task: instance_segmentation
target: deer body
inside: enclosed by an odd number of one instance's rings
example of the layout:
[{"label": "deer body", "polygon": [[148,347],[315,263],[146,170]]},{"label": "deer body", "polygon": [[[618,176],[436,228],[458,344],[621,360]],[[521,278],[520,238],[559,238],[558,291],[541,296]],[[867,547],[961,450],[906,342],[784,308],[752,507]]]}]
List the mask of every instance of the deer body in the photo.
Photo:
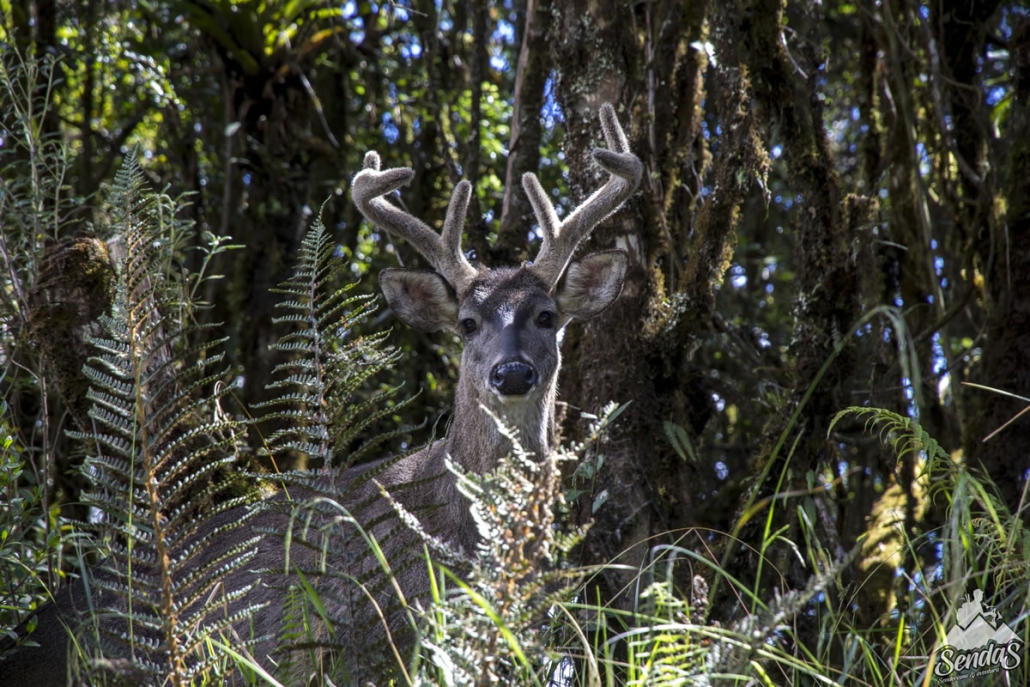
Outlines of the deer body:
[{"label": "deer body", "polygon": [[[459,245],[472,186],[461,181],[453,193],[441,234],[382,199],[413,178],[412,169],[379,170],[379,155],[368,153],[363,170],[353,180],[352,197],[359,210],[377,226],[413,245],[434,270],[395,268],[384,270],[378,279],[389,307],[403,323],[424,331],[453,330],[463,339],[463,350],[452,422],[447,437],[374,473],[376,482],[360,479],[368,466],[349,469],[310,494],[332,492],[349,511],[367,503],[358,521],[378,539],[391,541],[384,550],[405,600],[427,602],[430,585],[420,536],[402,527],[393,508],[378,492],[380,484],[407,510],[419,516],[423,531],[452,549],[473,556],[478,536],[465,498],[459,494],[455,476],[445,468],[448,459],[468,472],[487,473],[511,448],[487,410],[515,429],[522,447],[540,456],[552,450],[554,413],[560,358],[557,333],[572,319],[596,316],[618,298],[628,265],[627,254],[617,250],[594,253],[572,262],[576,247],[598,223],[617,209],[638,187],[643,165],[630,151],[612,107],[601,108],[601,122],[609,150],[595,150],[595,160],[612,175],[603,187],[561,222],[535,176],[528,173],[522,180],[539,222],[544,242],[534,263],[517,267],[473,268],[465,258]],[[60,595],[59,601],[42,612],[39,636],[47,645],[21,651],[0,665],[0,685],[31,684],[35,687],[66,685],[69,655],[64,624],[74,626],[85,620],[86,595],[81,583]],[[269,602],[238,631],[243,637],[266,634],[273,638],[253,648],[259,661],[274,654],[283,619],[281,588],[291,585],[281,538],[265,536],[259,546],[262,585],[251,591],[245,602]],[[372,646],[389,632],[391,641],[403,648],[414,634],[403,613],[386,611],[384,620],[362,594],[350,594],[363,609],[351,613],[372,633],[339,627],[352,647]],[[379,564],[359,542],[330,552],[335,557],[351,556],[356,562],[351,574],[366,584],[381,610],[396,591],[387,583]],[[255,515],[256,526],[275,531],[293,530],[299,542],[335,515],[332,509],[320,511],[314,528],[300,528],[281,495]],[[320,547],[316,543],[291,554],[290,565],[317,565]],[[318,581],[328,600],[347,597],[346,585],[337,578]],[[369,656],[352,651],[355,666]],[[295,490],[290,498],[304,500],[305,490]]]}]

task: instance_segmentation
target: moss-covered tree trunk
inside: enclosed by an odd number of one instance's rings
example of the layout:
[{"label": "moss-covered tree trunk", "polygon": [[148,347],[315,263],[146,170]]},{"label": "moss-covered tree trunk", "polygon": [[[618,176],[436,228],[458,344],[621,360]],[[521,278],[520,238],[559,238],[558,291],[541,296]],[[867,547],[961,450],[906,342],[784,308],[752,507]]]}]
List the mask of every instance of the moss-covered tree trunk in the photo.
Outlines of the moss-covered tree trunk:
[{"label": "moss-covered tree trunk", "polygon": [[[764,444],[751,471],[754,478],[740,512],[780,492],[805,491],[811,473],[831,459],[826,433],[830,417],[848,402],[841,392],[855,368],[855,351],[849,346],[850,332],[859,319],[858,227],[869,222],[875,205],[862,198],[845,197],[829,146],[817,80],[822,56],[812,51],[789,55],[782,40],[783,4],[777,0],[755,2],[749,6],[751,21],[740,41],[747,47],[747,63],[756,85],[755,94],[769,131],[777,130],[787,168],[788,183],[801,201],[791,214],[796,275],[793,303],[794,325],[789,351],[791,385],[783,411],[766,425]],[[810,574],[786,547],[770,550],[772,566],[764,566],[749,553],[741,553],[747,560],[735,559],[732,569],[746,575],[761,568],[771,575],[786,574],[789,587],[803,588]],[[793,501],[769,503],[773,513],[772,532],[783,529],[791,541],[803,540]],[[760,544],[767,528],[766,512],[745,522],[740,534],[745,546]]]},{"label": "moss-covered tree trunk", "polygon": [[[572,197],[579,202],[603,181],[589,154],[599,138],[595,112],[602,102],[614,102],[647,171],[641,191],[625,208],[595,231],[587,250],[616,246],[629,250],[633,263],[621,299],[603,316],[567,334],[561,397],[593,413],[607,401],[630,402],[605,449],[606,467],[594,491],[608,495],[604,505],[591,515],[592,503],[582,503],[584,516],[595,519],[585,549],[589,562],[617,560],[634,568],[646,562],[650,545],[671,542],[700,524],[731,528],[746,499],[751,506],[781,491],[805,490],[809,473],[831,458],[825,430],[832,414],[849,403],[841,391],[854,371],[856,353],[841,344],[861,315],[856,257],[863,252],[858,230],[874,218],[875,202],[844,194],[827,141],[816,80],[820,58],[816,53],[788,56],[781,40],[782,8],[779,2],[754,3],[745,7],[709,6],[705,3],[644,3],[631,8],[620,2],[558,2],[552,47],[558,78],[556,93],[564,111]],[[754,478],[745,492],[730,482],[721,497],[704,502],[696,485],[711,479],[698,473],[712,467],[704,457],[697,464],[679,459],[662,436],[669,422],[697,437],[711,412],[711,393],[692,359],[702,338],[715,326],[727,327],[715,313],[715,290],[729,265],[745,198],[767,180],[770,140],[782,143],[791,190],[804,200],[791,214],[797,274],[789,373],[790,387],[768,425],[758,460],[744,467]],[[794,588],[804,586],[810,573],[796,568],[786,547],[769,552]],[[795,542],[802,539],[792,503],[776,503],[775,519]],[[749,553],[731,559],[730,573],[747,577],[760,567]],[[613,595],[633,579],[636,573],[607,570],[606,593]],[[747,544],[760,545],[765,512],[738,533]],[[698,46],[710,40],[719,63],[711,68]],[[719,128],[702,137],[702,104]],[[863,499],[852,520],[861,524],[876,498]],[[834,522],[823,531],[833,551],[841,550]],[[716,616],[730,620],[739,609],[717,605]],[[702,203],[699,178],[710,179]]]},{"label": "moss-covered tree trunk", "polygon": [[[603,102],[614,102],[634,150],[646,166],[641,191],[619,212],[597,229],[583,251],[619,246],[630,254],[631,265],[620,300],[600,317],[568,332],[563,348],[562,399],[592,413],[608,402],[629,403],[605,448],[605,466],[591,498],[582,498],[582,518],[595,520],[583,551],[587,562],[619,561],[633,568],[645,563],[651,545],[673,540],[716,513],[701,515],[706,506],[697,497],[698,471],[708,467],[681,460],[662,437],[666,421],[684,428],[696,438],[712,411],[710,394],[691,356],[712,323],[715,285],[721,281],[732,253],[735,226],[746,191],[767,173],[767,160],[759,144],[746,98],[746,75],[736,63],[736,50],[721,31],[729,17],[703,3],[660,2],[631,5],[616,1],[556,1],[552,48],[557,75],[556,92],[564,114],[571,197],[579,203],[604,181],[590,154],[600,138],[596,112]],[[717,190],[702,205],[700,181],[711,161],[702,132],[702,100],[724,120],[724,136],[712,170]],[[709,60],[701,46],[708,36],[706,22],[715,22],[714,39],[723,53],[709,85],[703,81]],[[602,593],[613,599],[636,575],[619,567],[606,569]],[[594,512],[595,498],[607,498]]]}]

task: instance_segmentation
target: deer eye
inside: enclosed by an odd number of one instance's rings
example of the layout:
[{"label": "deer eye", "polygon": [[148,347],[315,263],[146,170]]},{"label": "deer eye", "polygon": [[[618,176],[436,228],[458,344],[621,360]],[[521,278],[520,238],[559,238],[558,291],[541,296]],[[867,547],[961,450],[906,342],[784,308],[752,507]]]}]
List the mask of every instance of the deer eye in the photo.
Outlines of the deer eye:
[{"label": "deer eye", "polygon": [[551,328],[554,323],[554,313],[547,311],[543,311],[538,315],[537,322],[540,327],[545,328]]},{"label": "deer eye", "polygon": [[476,321],[471,318],[466,318],[460,321],[459,325],[463,333],[467,336],[472,334],[476,331],[478,327]]}]

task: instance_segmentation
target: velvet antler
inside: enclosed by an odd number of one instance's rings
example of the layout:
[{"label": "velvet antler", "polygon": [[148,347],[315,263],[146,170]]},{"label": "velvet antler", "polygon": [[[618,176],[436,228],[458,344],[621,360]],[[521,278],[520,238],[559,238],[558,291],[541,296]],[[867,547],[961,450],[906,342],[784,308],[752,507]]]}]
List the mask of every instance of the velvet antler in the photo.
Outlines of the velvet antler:
[{"label": "velvet antler", "polygon": [[522,177],[523,185],[539,222],[543,236],[543,244],[530,270],[553,288],[564,272],[577,246],[591,232],[594,227],[615,211],[637,188],[641,179],[643,167],[639,159],[630,151],[627,139],[610,104],[603,104],[600,111],[600,119],[608,150],[594,149],[593,156],[598,164],[611,174],[609,180],[563,221],[559,221],[553,206],[534,173],[527,173]]},{"label": "velvet antler", "polygon": [[363,169],[353,179],[351,195],[357,207],[373,224],[410,243],[457,292],[461,292],[477,273],[464,256],[460,246],[464,221],[471,193],[471,183],[462,181],[455,187],[447,211],[442,234],[438,234],[422,221],[384,200],[384,196],[409,183],[415,175],[411,168],[398,168],[380,171],[380,159],[377,153],[370,152],[365,155]]}]

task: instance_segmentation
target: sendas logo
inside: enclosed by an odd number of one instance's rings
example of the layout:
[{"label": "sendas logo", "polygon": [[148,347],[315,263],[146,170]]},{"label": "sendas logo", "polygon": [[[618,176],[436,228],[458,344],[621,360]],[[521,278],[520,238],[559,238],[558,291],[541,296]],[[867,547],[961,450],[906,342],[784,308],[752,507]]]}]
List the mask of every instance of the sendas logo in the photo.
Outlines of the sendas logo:
[{"label": "sendas logo", "polygon": [[934,667],[934,673],[944,683],[992,674],[1002,670],[1013,670],[1021,664],[1022,642],[1013,630],[1000,619],[997,609],[982,604],[983,591],[976,589],[971,600],[967,597],[957,614],[957,623],[947,634],[945,645],[940,651],[938,661]]}]

